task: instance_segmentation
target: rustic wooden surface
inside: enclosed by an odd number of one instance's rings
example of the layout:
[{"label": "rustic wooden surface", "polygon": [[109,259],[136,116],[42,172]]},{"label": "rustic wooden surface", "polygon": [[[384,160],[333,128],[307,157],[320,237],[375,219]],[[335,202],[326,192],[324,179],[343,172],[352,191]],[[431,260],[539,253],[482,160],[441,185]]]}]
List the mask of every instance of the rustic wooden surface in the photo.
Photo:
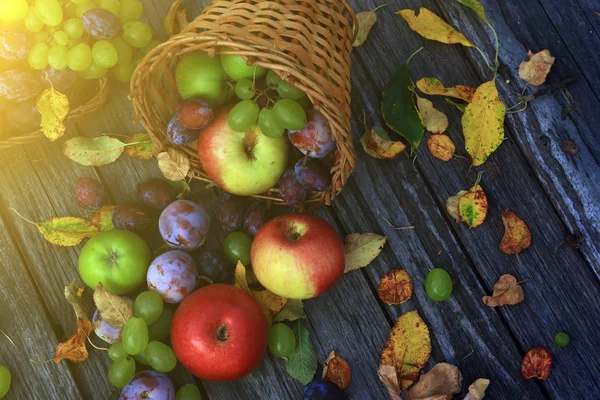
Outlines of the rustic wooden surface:
[{"label": "rustic wooden surface", "polygon": [[[548,48],[557,59],[548,81],[548,86],[574,75],[578,80],[567,88],[537,99],[523,112],[507,116],[506,140],[484,166],[472,169],[468,158],[457,157],[446,163],[433,158],[423,144],[413,159],[405,155],[393,161],[372,160],[357,146],[358,167],[344,191],[332,207],[316,210],[343,235],[355,232],[374,232],[388,236],[388,244],[379,258],[366,269],[348,274],[332,291],[305,303],[308,317],[305,321],[321,363],[332,349],[349,359],[354,378],[348,392],[355,400],[386,399],[388,394],[376,375],[379,356],[391,326],[400,314],[416,308],[431,328],[433,351],[430,365],[445,360],[458,366],[464,375],[464,387],[482,376],[492,380],[486,399],[600,399],[600,362],[598,358],[600,301],[600,113],[600,5],[594,0],[492,0],[483,2],[492,25],[496,27],[501,42],[498,84],[501,96],[510,107],[524,87],[516,72],[527,51]],[[77,257],[81,247],[61,248],[47,243],[32,225],[15,216],[12,207],[34,222],[61,215],[82,215],[71,194],[78,177],[91,176],[103,180],[112,203],[133,200],[137,182],[160,175],[155,162],[123,158],[111,165],[97,169],[79,166],[62,156],[59,143],[40,142],[0,152],[0,290],[5,300],[0,315],[0,329],[14,341],[14,346],[0,333],[0,363],[13,371],[13,385],[7,399],[108,399],[117,396],[105,377],[110,361],[104,352],[92,350],[90,359],[83,364],[59,363],[33,364],[28,359],[43,361],[51,357],[55,343],[68,337],[76,325],[72,311],[62,296],[63,287],[77,277]],[[452,0],[394,0],[377,12],[379,19],[366,43],[353,54],[353,135],[357,141],[364,130],[362,114],[369,124],[382,125],[379,109],[380,93],[391,72],[419,47],[426,49],[411,62],[412,78],[435,76],[447,84],[478,85],[491,77],[479,54],[473,50],[426,41],[413,33],[395,12],[402,8],[427,7],[449,20],[487,54],[493,54],[494,39],[487,27],[469,10]],[[253,375],[231,384],[200,382],[180,368],[170,374],[177,385],[195,381],[211,399],[300,399],[302,386],[287,375],[282,361],[267,356]],[[129,134],[141,130],[134,123],[125,85],[113,85],[111,99],[100,114],[71,128],[67,135]],[[444,211],[447,197],[472,186],[479,172],[491,207],[485,224],[473,230],[455,223]],[[510,208],[525,220],[533,234],[533,245],[517,257],[501,254],[497,247],[503,233],[500,212]],[[393,268],[406,268],[415,282],[414,298],[400,306],[385,306],[374,293],[382,274]],[[493,309],[480,303],[502,273],[533,279],[524,285],[526,300],[515,306]],[[523,380],[519,365],[527,349],[543,345],[553,354],[553,371],[548,381]],[[427,272],[434,267],[447,268],[456,284],[452,298],[439,304],[427,299],[423,285]],[[460,125],[460,113],[440,98],[431,98],[435,106],[450,117],[448,134],[456,144],[459,156],[466,156]],[[146,18],[162,36],[161,19],[167,12],[170,0],[144,1]],[[568,331],[572,343],[562,350],[552,342],[555,332]],[[579,249],[564,246],[564,236],[572,233],[584,237]],[[350,1],[355,10],[369,10],[381,4],[374,0]],[[562,140],[574,141],[580,152],[574,156],[561,150]],[[202,203],[210,206],[215,197],[213,190],[201,190]],[[188,2],[191,16],[201,12],[202,2]],[[562,121],[561,116],[564,106],[575,109]],[[409,225],[415,229],[393,229]]]}]

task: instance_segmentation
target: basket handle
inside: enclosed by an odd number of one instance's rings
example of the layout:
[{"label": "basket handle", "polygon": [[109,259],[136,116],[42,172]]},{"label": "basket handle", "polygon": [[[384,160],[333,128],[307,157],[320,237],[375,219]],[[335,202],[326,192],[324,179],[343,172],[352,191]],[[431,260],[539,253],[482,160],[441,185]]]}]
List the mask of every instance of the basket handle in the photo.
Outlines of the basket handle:
[{"label": "basket handle", "polygon": [[352,44],[355,41],[358,34],[358,28],[359,30],[358,21],[356,15],[354,11],[347,1],[348,0],[342,0],[343,4],[350,14],[352,20],[353,26],[352,25],[353,33]]}]

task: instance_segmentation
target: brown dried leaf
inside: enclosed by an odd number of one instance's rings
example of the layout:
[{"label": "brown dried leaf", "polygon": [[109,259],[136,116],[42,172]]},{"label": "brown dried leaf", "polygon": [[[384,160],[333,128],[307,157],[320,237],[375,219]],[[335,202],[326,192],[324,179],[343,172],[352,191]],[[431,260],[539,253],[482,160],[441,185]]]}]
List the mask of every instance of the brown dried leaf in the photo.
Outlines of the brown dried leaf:
[{"label": "brown dried leaf", "polygon": [[537,378],[545,381],[548,378],[552,368],[552,356],[544,347],[537,347],[528,351],[521,363],[521,370],[522,374],[525,379]]},{"label": "brown dried leaf", "polygon": [[413,291],[413,281],[409,274],[404,269],[394,269],[385,274],[381,279],[377,292],[380,299],[387,304],[392,305],[404,303],[411,298]]},{"label": "brown dried leaf", "polygon": [[401,400],[400,394],[402,390],[399,383],[398,374],[395,367],[390,365],[380,364],[378,371],[378,377],[384,384],[388,390],[391,400]]},{"label": "brown dried leaf", "polygon": [[179,33],[186,28],[189,23],[186,14],[186,10],[180,9],[181,5],[181,0],[175,0],[171,5],[166,17],[163,21],[163,27],[167,36],[170,37]]},{"label": "brown dried leaf", "polygon": [[460,371],[456,366],[446,363],[438,363],[430,371],[420,376],[419,381],[408,391],[406,400],[411,400],[426,399],[430,400],[439,398],[442,399],[451,399],[453,395],[461,391],[462,376]]},{"label": "brown dried leaf", "polygon": [[332,350],[328,357],[324,362],[322,378],[334,382],[342,389],[346,389],[350,385],[351,379],[351,368],[347,361],[342,357],[333,351]]},{"label": "brown dried leaf", "polygon": [[455,150],[455,146],[451,139],[447,135],[443,134],[433,134],[428,137],[427,142],[428,147],[431,153],[434,157],[443,161],[449,161],[454,156]]},{"label": "brown dried leaf", "polygon": [[191,168],[191,163],[187,156],[182,152],[173,148],[168,148],[167,152],[161,152],[156,156],[159,168],[166,178],[172,181],[180,181],[185,179]]},{"label": "brown dried leaf", "polygon": [[417,103],[418,109],[422,119],[423,123],[428,131],[432,133],[442,133],[446,131],[448,127],[448,119],[446,115],[440,111],[434,108],[433,103],[427,99],[421,98],[417,96]]},{"label": "brown dried leaf", "polygon": [[448,214],[458,222],[461,220],[459,209],[460,198],[469,192],[461,189],[455,196],[449,197],[446,202],[446,207]]},{"label": "brown dried leaf", "polygon": [[277,295],[265,289],[259,291],[251,289],[247,283],[246,268],[239,260],[235,269],[235,286],[243,290],[254,298],[260,305],[268,319],[270,321],[280,312],[287,303],[288,299]]},{"label": "brown dried leaf", "polygon": [[75,280],[64,288],[64,295],[66,299],[73,307],[76,314],[77,318],[89,321],[90,319],[86,312],[82,297],[83,293],[85,289],[85,285],[78,286]]},{"label": "brown dried leaf", "polygon": [[345,273],[367,266],[370,263],[380,254],[388,238],[386,237],[371,233],[366,233],[362,234],[358,233],[354,233],[347,236],[344,240],[344,250],[346,258]]},{"label": "brown dried leaf", "polygon": [[481,400],[485,397],[485,392],[491,381],[487,379],[480,378],[470,385],[468,389],[468,393],[464,400]]},{"label": "brown dried leaf", "polygon": [[555,59],[547,49],[545,49],[535,54],[529,50],[528,52],[529,60],[521,63],[518,72],[519,77],[531,85],[535,86],[539,86],[545,83],[546,79],[555,60]]},{"label": "brown dried leaf", "polygon": [[393,159],[397,157],[406,149],[406,145],[400,141],[392,141],[385,130],[379,127],[373,127],[366,132],[360,140],[364,150],[368,154],[372,157],[380,159]]},{"label": "brown dried leaf", "polygon": [[90,218],[90,222],[97,226],[101,232],[109,231],[115,229],[115,227],[112,221],[112,213],[116,206],[114,205],[106,205],[101,207],[101,209],[93,213]]},{"label": "brown dried leaf", "polygon": [[77,329],[66,341],[59,343],[56,349],[53,361],[57,363],[64,359],[66,359],[76,363],[80,363],[84,361],[88,358],[88,352],[86,346],[87,335],[91,334],[92,326],[90,321],[79,318],[77,321]]},{"label": "brown dried leaf", "polygon": [[123,327],[130,318],[134,316],[134,308],[133,301],[127,299],[113,294],[109,292],[103,287],[102,283],[99,283],[93,295],[94,302],[103,320],[110,325],[116,328]]},{"label": "brown dried leaf", "polygon": [[287,303],[273,319],[274,322],[279,322],[287,320],[292,321],[302,318],[306,317],[303,305],[302,300],[294,299],[288,299]]},{"label": "brown dried leaf", "polygon": [[514,305],[519,303],[524,300],[524,293],[522,288],[513,275],[505,274],[500,277],[498,281],[494,286],[492,296],[484,296],[482,300],[485,305],[493,307],[507,305]]},{"label": "brown dried leaf", "polygon": [[502,212],[501,215],[505,230],[505,232],[499,247],[502,252],[506,254],[517,254],[531,245],[531,232],[523,220],[513,212],[509,210]]}]

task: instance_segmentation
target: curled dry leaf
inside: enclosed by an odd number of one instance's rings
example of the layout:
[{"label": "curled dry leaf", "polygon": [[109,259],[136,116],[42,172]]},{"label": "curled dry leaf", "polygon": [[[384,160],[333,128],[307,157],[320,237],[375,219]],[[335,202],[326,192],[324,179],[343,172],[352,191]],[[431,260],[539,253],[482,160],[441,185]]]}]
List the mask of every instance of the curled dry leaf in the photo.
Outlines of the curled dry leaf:
[{"label": "curled dry leaf", "polygon": [[523,220],[513,212],[509,210],[502,212],[501,215],[505,230],[505,232],[499,247],[502,252],[506,254],[517,254],[531,245],[531,232]]},{"label": "curled dry leaf", "polygon": [[552,356],[544,347],[537,347],[528,351],[521,363],[521,373],[525,379],[537,378],[545,381],[549,376],[552,368]]},{"label": "curled dry leaf", "polygon": [[90,321],[90,319],[86,312],[82,297],[85,289],[85,285],[78,285],[75,280],[68,285],[64,289],[64,294],[65,298],[73,307],[77,317],[79,319]]},{"label": "curled dry leaf", "polygon": [[66,359],[76,363],[80,363],[86,360],[89,356],[86,345],[87,336],[91,333],[92,325],[90,321],[79,318],[77,321],[77,329],[66,341],[59,343],[55,350],[55,354],[52,360],[57,363],[64,359]]},{"label": "curled dry leaf", "polygon": [[167,36],[170,37],[174,35],[182,32],[189,24],[187,20],[187,14],[185,9],[181,9],[181,0],[175,0],[171,5],[167,15],[163,21],[163,27]]},{"label": "curled dry leaf", "polygon": [[390,365],[380,364],[378,371],[378,376],[380,380],[387,388],[391,398],[391,400],[401,400],[400,393],[404,390],[400,388],[397,370],[395,366]]},{"label": "curled dry leaf", "polygon": [[66,141],[63,146],[63,153],[71,160],[85,166],[103,166],[115,162],[123,153],[125,144],[117,139],[106,136],[101,136],[92,138],[80,136]]},{"label": "curled dry leaf", "polygon": [[325,360],[323,368],[322,378],[334,382],[342,389],[346,389],[350,385],[351,379],[351,369],[349,363],[342,357],[333,351],[332,350],[327,359]]},{"label": "curled dry leaf", "polygon": [[187,156],[182,152],[173,148],[168,148],[167,152],[161,152],[156,156],[159,168],[166,178],[172,181],[180,181],[185,179],[191,168],[191,163]]},{"label": "curled dry leaf", "polygon": [[441,133],[445,132],[448,127],[448,119],[446,115],[433,107],[433,103],[427,99],[421,98],[417,96],[417,104],[421,118],[425,127],[425,129],[434,134]]},{"label": "curled dry leaf", "polygon": [[490,380],[486,379],[480,378],[470,385],[468,389],[468,393],[464,400],[481,400],[484,398],[486,390],[490,383]]},{"label": "curled dry leaf", "polygon": [[483,5],[477,0],[456,0],[460,3],[470,8],[477,13],[480,18],[487,22],[489,22],[488,21]]},{"label": "curled dry leaf", "polygon": [[114,205],[106,205],[101,207],[98,211],[94,212],[90,218],[90,222],[97,226],[101,232],[109,231],[115,229],[115,227],[112,221],[112,216],[113,210],[117,207]]},{"label": "curled dry leaf", "polygon": [[498,281],[494,286],[492,296],[485,296],[481,299],[485,305],[493,307],[507,305],[514,305],[519,303],[524,300],[524,293],[522,288],[513,275],[505,274],[500,277]]},{"label": "curled dry leaf", "polygon": [[475,47],[462,33],[457,31],[443,20],[437,15],[428,9],[422,7],[419,11],[419,15],[416,15],[415,11],[408,9],[400,10],[397,14],[403,17],[409,25],[411,29],[427,39],[437,41],[448,44],[461,44],[468,47]]},{"label": "curled dry leaf", "polygon": [[428,137],[427,142],[428,147],[431,153],[434,157],[443,161],[449,161],[454,156],[455,150],[455,146],[451,139],[447,135],[443,134],[433,134]]},{"label": "curled dry leaf", "polygon": [[358,29],[357,34],[355,40],[352,45],[354,47],[358,47],[362,45],[366,40],[372,28],[377,20],[377,14],[373,11],[361,11],[356,14],[357,21],[358,25]]},{"label": "curled dry leaf", "polygon": [[381,366],[386,365],[394,367],[401,392],[411,386],[418,378],[421,370],[428,362],[431,352],[431,342],[428,327],[416,311],[410,311],[400,317],[390,332],[385,346],[382,352],[379,373],[380,379],[385,383],[393,398],[395,389],[393,386],[388,386],[389,378],[388,374],[381,370]]},{"label": "curled dry leaf", "polygon": [[99,283],[93,295],[94,302],[103,320],[110,325],[116,328],[124,326],[129,319],[134,316],[134,303],[130,300],[116,295],[109,292],[103,287],[102,283]]},{"label": "curled dry leaf", "polygon": [[539,86],[545,83],[547,77],[555,60],[555,59],[547,49],[545,49],[535,54],[529,50],[528,52],[529,60],[521,62],[518,72],[519,77],[531,85],[535,86]]},{"label": "curled dry leaf", "polygon": [[360,140],[364,150],[368,154],[372,157],[380,159],[393,159],[399,156],[399,154],[406,149],[406,145],[400,141],[392,141],[385,130],[379,127],[373,127],[366,132]]},{"label": "curled dry leaf", "polygon": [[386,237],[371,233],[366,233],[362,234],[358,233],[354,233],[347,236],[344,240],[344,248],[346,260],[345,273],[367,266],[371,262],[380,254],[388,238]]},{"label": "curled dry leaf", "polygon": [[274,322],[279,322],[287,320],[292,321],[306,317],[302,301],[297,299],[288,299],[287,303],[273,319]]},{"label": "curled dry leaf", "polygon": [[488,203],[487,198],[482,188],[479,184],[475,184],[469,191],[459,198],[459,204],[458,206],[460,219],[466,223],[471,228],[475,228],[481,225],[484,221],[487,215],[488,207]]},{"label": "curled dry leaf", "polygon": [[427,77],[421,79],[416,82],[416,85],[421,92],[430,95],[440,95],[460,99],[467,102],[471,102],[476,91],[476,89],[465,85],[457,85],[452,87],[446,88],[441,81],[436,78]]},{"label": "curled dry leaf", "polygon": [[51,84],[51,87],[44,90],[39,96],[36,102],[36,107],[41,116],[41,129],[44,135],[49,139],[53,141],[63,136],[65,132],[65,128],[64,121],[70,109],[69,101],[67,96],[56,90]]},{"label": "curled dry leaf", "polygon": [[461,392],[462,374],[456,366],[446,363],[438,363],[428,372],[420,376],[419,381],[408,391],[406,400],[412,400],[427,399],[431,400],[440,399],[450,399],[455,394]]},{"label": "curled dry leaf", "polygon": [[380,299],[387,304],[392,305],[404,303],[411,298],[413,291],[413,281],[409,274],[404,269],[395,269],[388,272],[381,278],[377,292]]},{"label": "curled dry leaf", "polygon": [[238,262],[235,269],[235,286],[243,290],[250,295],[257,301],[270,321],[280,312],[287,303],[288,299],[277,295],[265,289],[258,291],[250,288],[247,282],[247,274],[245,266],[239,261]]},{"label": "curled dry leaf", "polygon": [[137,133],[129,136],[124,142],[129,145],[125,150],[126,154],[130,157],[137,158],[145,160],[151,159],[156,154],[158,150],[158,146],[153,141],[149,134],[145,133]]},{"label": "curled dry leaf", "polygon": [[449,197],[446,202],[446,207],[448,214],[458,222],[461,220],[459,209],[460,198],[465,195],[469,191],[461,190],[454,196]]}]

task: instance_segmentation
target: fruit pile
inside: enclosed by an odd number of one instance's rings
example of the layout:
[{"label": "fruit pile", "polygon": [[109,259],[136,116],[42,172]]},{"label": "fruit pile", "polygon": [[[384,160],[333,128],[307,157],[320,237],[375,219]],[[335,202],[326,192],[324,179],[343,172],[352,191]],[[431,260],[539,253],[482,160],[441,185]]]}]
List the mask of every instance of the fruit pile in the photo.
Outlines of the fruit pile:
[{"label": "fruit pile", "polygon": [[[205,174],[228,193],[245,196],[256,195],[266,192],[278,185],[279,194],[284,201],[294,205],[302,203],[311,191],[325,191],[331,186],[330,168],[333,161],[333,152],[336,147],[329,122],[318,110],[312,109],[312,104],[305,93],[280,78],[274,71],[248,64],[241,56],[226,54],[232,49],[222,48],[220,53],[211,58],[206,52],[197,51],[186,54],[178,62],[175,73],[176,85],[182,101],[167,125],[166,135],[171,143],[181,146],[197,146],[198,156]],[[291,153],[290,142],[295,147]]]}]

